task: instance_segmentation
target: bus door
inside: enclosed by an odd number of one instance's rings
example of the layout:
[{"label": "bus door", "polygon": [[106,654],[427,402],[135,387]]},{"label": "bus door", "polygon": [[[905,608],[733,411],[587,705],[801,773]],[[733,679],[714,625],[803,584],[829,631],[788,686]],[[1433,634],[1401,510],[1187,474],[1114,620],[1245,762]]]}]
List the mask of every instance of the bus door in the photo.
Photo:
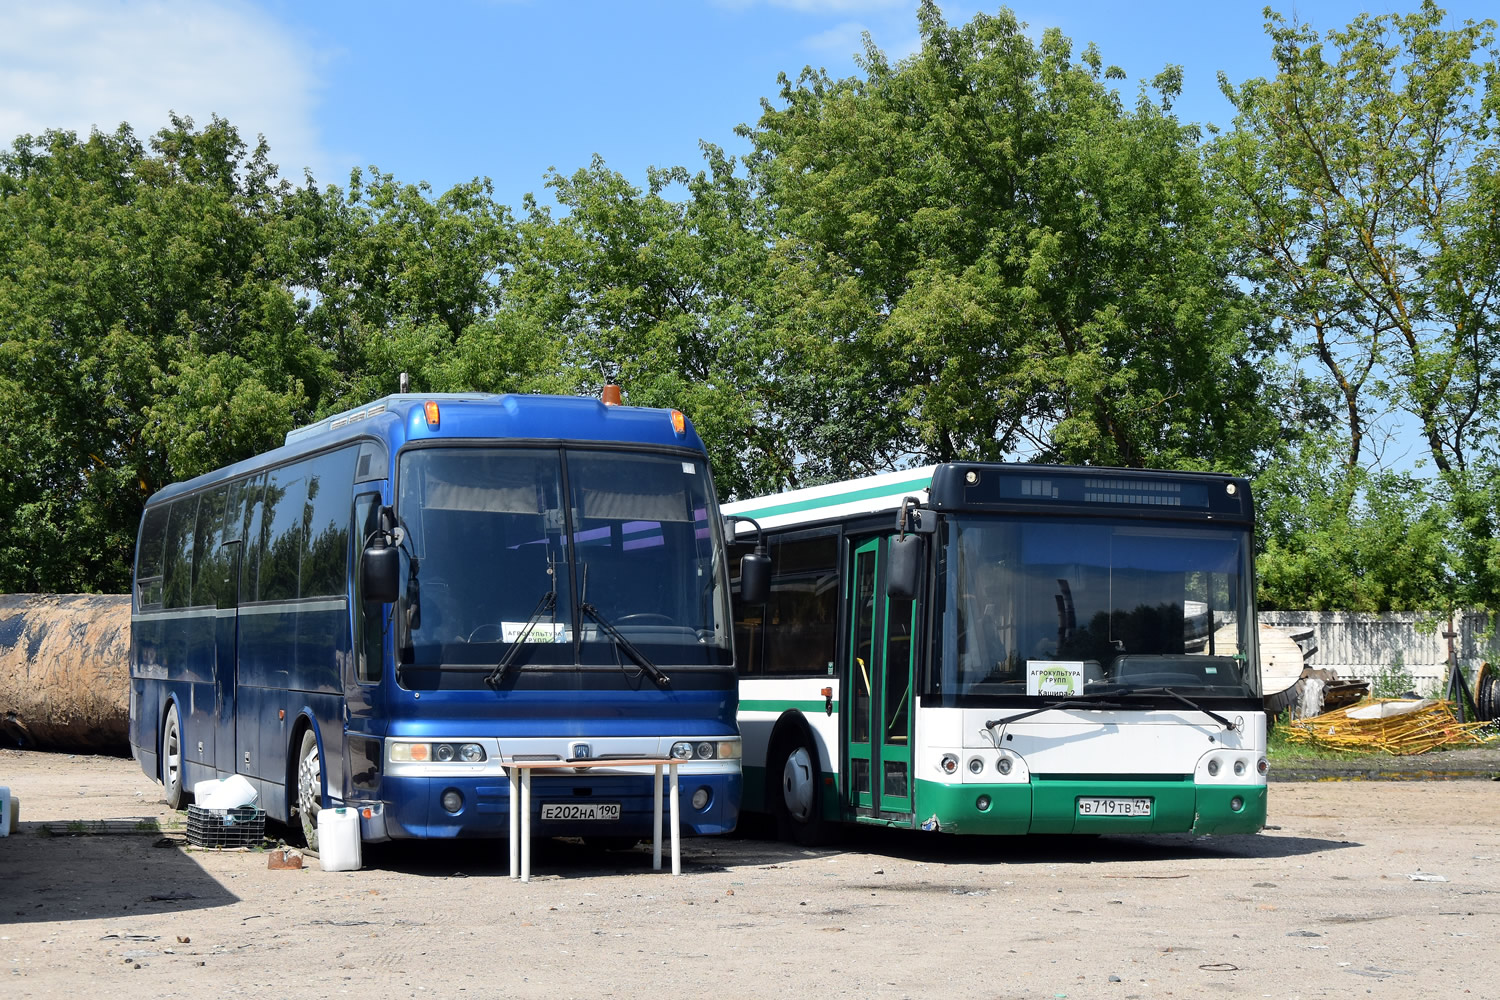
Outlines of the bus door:
[{"label": "bus door", "polygon": [[243,544],[237,539],[221,545],[219,564],[224,568],[227,577],[217,592],[215,630],[214,680],[216,708],[212,734],[216,771],[226,775],[235,773],[236,729],[235,712],[237,669],[240,561]]},{"label": "bus door", "polygon": [[888,823],[910,823],[912,811],[912,640],[915,618],[914,601],[887,599],[883,587],[884,537],[857,543],[851,554],[852,564],[849,580],[851,606],[847,672],[850,697],[845,732],[849,768],[845,802],[861,816]]}]

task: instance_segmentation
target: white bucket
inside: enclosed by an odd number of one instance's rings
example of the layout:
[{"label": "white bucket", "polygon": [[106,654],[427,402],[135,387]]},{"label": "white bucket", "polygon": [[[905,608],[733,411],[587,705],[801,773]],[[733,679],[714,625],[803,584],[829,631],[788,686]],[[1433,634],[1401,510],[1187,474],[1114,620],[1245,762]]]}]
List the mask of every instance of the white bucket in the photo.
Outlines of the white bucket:
[{"label": "white bucket", "polygon": [[13,801],[8,787],[0,787],[0,837],[5,837],[9,835],[12,829],[13,822],[12,809]]},{"label": "white bucket", "polygon": [[318,839],[318,850],[322,871],[352,871],[360,869],[362,863],[359,813],[356,809],[343,807],[321,809],[317,818]]}]

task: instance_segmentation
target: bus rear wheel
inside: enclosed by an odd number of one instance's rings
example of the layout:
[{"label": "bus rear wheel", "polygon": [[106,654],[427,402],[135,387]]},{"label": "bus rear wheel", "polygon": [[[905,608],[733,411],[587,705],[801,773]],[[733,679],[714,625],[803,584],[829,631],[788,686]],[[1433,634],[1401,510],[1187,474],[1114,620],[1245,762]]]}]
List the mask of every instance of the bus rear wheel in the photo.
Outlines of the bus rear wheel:
[{"label": "bus rear wheel", "polygon": [[183,771],[181,726],[177,707],[174,703],[168,711],[163,729],[160,758],[165,800],[169,809],[180,810],[186,807],[187,793],[184,786]]},{"label": "bus rear wheel", "polygon": [[318,849],[317,817],[322,805],[322,786],[320,757],[316,737],[312,730],[308,729],[303,734],[299,756],[297,776],[297,812],[306,846],[314,851]]},{"label": "bus rear wheel", "polygon": [[829,826],[823,815],[822,782],[815,751],[809,738],[800,734],[782,745],[782,752],[774,757],[781,765],[770,773],[780,776],[779,791],[772,791],[773,809],[776,816],[779,838],[808,846],[825,843],[829,836]]}]

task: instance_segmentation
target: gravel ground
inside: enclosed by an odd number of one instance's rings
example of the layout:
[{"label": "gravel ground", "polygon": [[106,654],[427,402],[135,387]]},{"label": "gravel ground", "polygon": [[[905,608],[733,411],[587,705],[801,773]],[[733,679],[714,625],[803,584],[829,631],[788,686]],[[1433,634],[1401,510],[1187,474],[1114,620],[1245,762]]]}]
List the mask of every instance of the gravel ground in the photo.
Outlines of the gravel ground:
[{"label": "gravel ground", "polygon": [[[427,844],[367,852],[365,870],[340,873],[268,869],[269,852],[190,850],[154,785],[129,760],[0,750],[0,779],[21,798],[21,830],[0,842],[0,961],[6,997],[496,997],[551,998],[820,997],[1147,998],[1170,997],[1492,997],[1500,993],[1493,943],[1500,934],[1500,791],[1487,781],[1278,781],[1271,790],[1271,828],[1257,836],[975,839],[856,829],[838,848],[810,850],[749,836],[685,841],[682,878],[650,871],[649,848],[602,853],[568,840],[539,844],[530,885],[509,880],[505,844]],[[169,833],[42,836],[44,824],[155,818]],[[1495,757],[1444,757],[1473,777],[1499,769]]]}]

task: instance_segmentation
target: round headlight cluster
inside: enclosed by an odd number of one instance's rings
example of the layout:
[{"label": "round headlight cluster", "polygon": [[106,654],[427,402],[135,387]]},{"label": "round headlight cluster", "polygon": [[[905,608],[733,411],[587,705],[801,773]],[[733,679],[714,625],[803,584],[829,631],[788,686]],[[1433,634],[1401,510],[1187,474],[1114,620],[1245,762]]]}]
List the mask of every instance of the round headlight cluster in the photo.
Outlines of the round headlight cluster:
[{"label": "round headlight cluster", "polygon": [[957,755],[951,754],[944,754],[940,762],[940,766],[943,771],[950,775],[956,773],[958,766],[958,760]]},{"label": "round headlight cluster", "polygon": [[1210,777],[1217,776],[1220,770],[1220,764],[1217,758],[1210,759],[1207,765],[1207,771]]},{"label": "round headlight cluster", "polygon": [[976,756],[969,759],[967,767],[971,774],[977,775],[983,772],[984,768],[984,763],[982,759]]},{"label": "round headlight cluster", "polygon": [[479,763],[487,760],[487,754],[482,745],[475,743],[422,743],[392,742],[389,749],[390,759],[394,762],[409,762],[424,763],[428,762],[447,763],[456,761],[463,763]]},{"label": "round headlight cluster", "polygon": [[677,741],[672,744],[668,755],[674,759],[683,761],[690,760],[738,759],[740,755],[740,744],[736,741]]},{"label": "round headlight cluster", "polygon": [[997,761],[997,770],[1002,775],[1008,775],[1012,772],[1013,766],[1013,761],[1008,756],[1001,756]]}]

